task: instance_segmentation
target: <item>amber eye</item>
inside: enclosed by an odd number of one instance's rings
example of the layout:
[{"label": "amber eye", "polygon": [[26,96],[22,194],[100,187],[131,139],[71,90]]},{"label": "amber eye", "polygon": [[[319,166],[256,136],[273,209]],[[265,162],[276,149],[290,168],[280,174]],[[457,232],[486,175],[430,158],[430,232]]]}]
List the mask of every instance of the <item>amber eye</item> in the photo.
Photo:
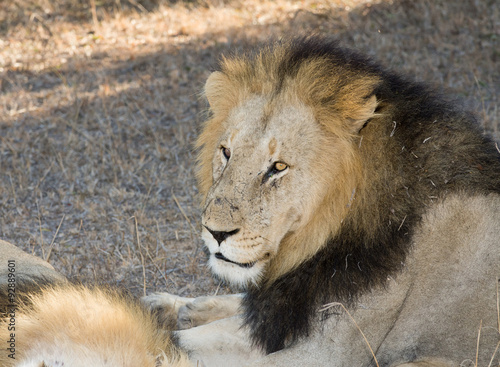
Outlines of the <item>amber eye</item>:
[{"label": "amber eye", "polygon": [[274,169],[279,172],[284,171],[287,167],[288,169],[288,165],[284,163],[280,162],[276,162],[274,165]]},{"label": "amber eye", "polygon": [[225,157],[226,160],[230,160],[229,159],[231,155],[231,153],[230,149],[225,147],[221,147],[222,152],[224,157]]}]

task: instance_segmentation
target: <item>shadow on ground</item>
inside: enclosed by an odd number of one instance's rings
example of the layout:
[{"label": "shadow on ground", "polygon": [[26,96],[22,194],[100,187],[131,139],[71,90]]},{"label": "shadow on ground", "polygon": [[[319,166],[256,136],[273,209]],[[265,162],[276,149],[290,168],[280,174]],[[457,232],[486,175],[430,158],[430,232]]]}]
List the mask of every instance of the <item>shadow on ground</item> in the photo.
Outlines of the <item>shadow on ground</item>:
[{"label": "shadow on ground", "polygon": [[164,290],[182,294],[198,295],[214,291],[218,286],[209,279],[198,237],[199,213],[194,169],[196,154],[192,145],[204,116],[205,102],[198,94],[221,54],[245,51],[272,38],[301,34],[320,33],[338,38],[343,45],[358,48],[374,56],[387,66],[412,74],[415,79],[429,81],[447,89],[477,110],[489,132],[498,133],[498,97],[500,84],[498,16],[500,5],[492,1],[461,6],[444,0],[431,3],[420,0],[364,5],[349,11],[345,9],[299,9],[258,24],[249,24],[194,36],[175,35],[153,52],[137,54],[114,54],[112,49],[99,49],[87,56],[70,57],[64,65],[36,71],[28,68],[7,67],[1,75],[2,107],[4,111],[0,120],[0,237],[43,257],[50,253],[50,262],[68,276],[120,284],[139,294],[145,291]]}]

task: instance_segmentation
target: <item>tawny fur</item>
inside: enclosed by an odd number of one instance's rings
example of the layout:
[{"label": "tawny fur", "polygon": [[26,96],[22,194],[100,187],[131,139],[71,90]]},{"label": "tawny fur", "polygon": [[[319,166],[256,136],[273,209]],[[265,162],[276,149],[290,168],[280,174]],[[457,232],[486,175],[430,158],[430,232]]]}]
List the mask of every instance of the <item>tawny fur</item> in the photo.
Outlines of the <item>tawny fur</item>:
[{"label": "tawny fur", "polygon": [[9,357],[10,352],[2,348],[0,355],[0,365],[4,367],[38,367],[42,365],[48,367],[64,366],[127,367],[182,367],[190,365],[186,356],[174,347],[167,331],[161,331],[153,317],[130,299],[108,289],[68,285],[45,288],[29,296],[26,304],[15,311],[15,329],[8,330],[8,319],[0,324],[0,339],[4,347],[14,333],[15,359]]}]

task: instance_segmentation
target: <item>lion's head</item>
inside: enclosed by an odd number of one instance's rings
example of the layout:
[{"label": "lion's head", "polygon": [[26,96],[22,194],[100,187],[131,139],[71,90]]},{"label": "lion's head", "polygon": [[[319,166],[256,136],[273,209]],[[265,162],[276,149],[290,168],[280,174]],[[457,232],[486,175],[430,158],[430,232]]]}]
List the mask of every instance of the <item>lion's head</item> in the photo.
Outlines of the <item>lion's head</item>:
[{"label": "lion's head", "polygon": [[312,257],[328,239],[335,235],[350,208],[355,192],[359,188],[361,171],[357,149],[359,142],[358,133],[368,119],[373,118],[378,102],[373,93],[379,82],[379,77],[365,68],[361,72],[347,54],[334,57],[309,50],[301,57],[290,43],[284,43],[250,57],[223,59],[220,70],[213,73],[206,82],[205,93],[210,105],[211,117],[205,124],[198,141],[200,149],[198,178],[203,199],[202,236],[210,254],[209,264],[216,275],[233,284],[243,286],[253,283],[258,284],[263,279],[275,279]]}]

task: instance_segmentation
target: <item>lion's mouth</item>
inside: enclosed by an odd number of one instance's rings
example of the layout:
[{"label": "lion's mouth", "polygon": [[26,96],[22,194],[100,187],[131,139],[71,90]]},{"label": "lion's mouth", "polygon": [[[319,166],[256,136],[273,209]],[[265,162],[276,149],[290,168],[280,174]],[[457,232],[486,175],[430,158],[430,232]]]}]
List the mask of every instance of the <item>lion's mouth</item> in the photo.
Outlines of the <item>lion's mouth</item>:
[{"label": "lion's mouth", "polygon": [[231,260],[225,257],[222,253],[218,252],[213,256],[218,259],[230,263],[237,265],[243,268],[250,268],[254,266],[257,262],[257,261],[246,263],[239,263]]}]

